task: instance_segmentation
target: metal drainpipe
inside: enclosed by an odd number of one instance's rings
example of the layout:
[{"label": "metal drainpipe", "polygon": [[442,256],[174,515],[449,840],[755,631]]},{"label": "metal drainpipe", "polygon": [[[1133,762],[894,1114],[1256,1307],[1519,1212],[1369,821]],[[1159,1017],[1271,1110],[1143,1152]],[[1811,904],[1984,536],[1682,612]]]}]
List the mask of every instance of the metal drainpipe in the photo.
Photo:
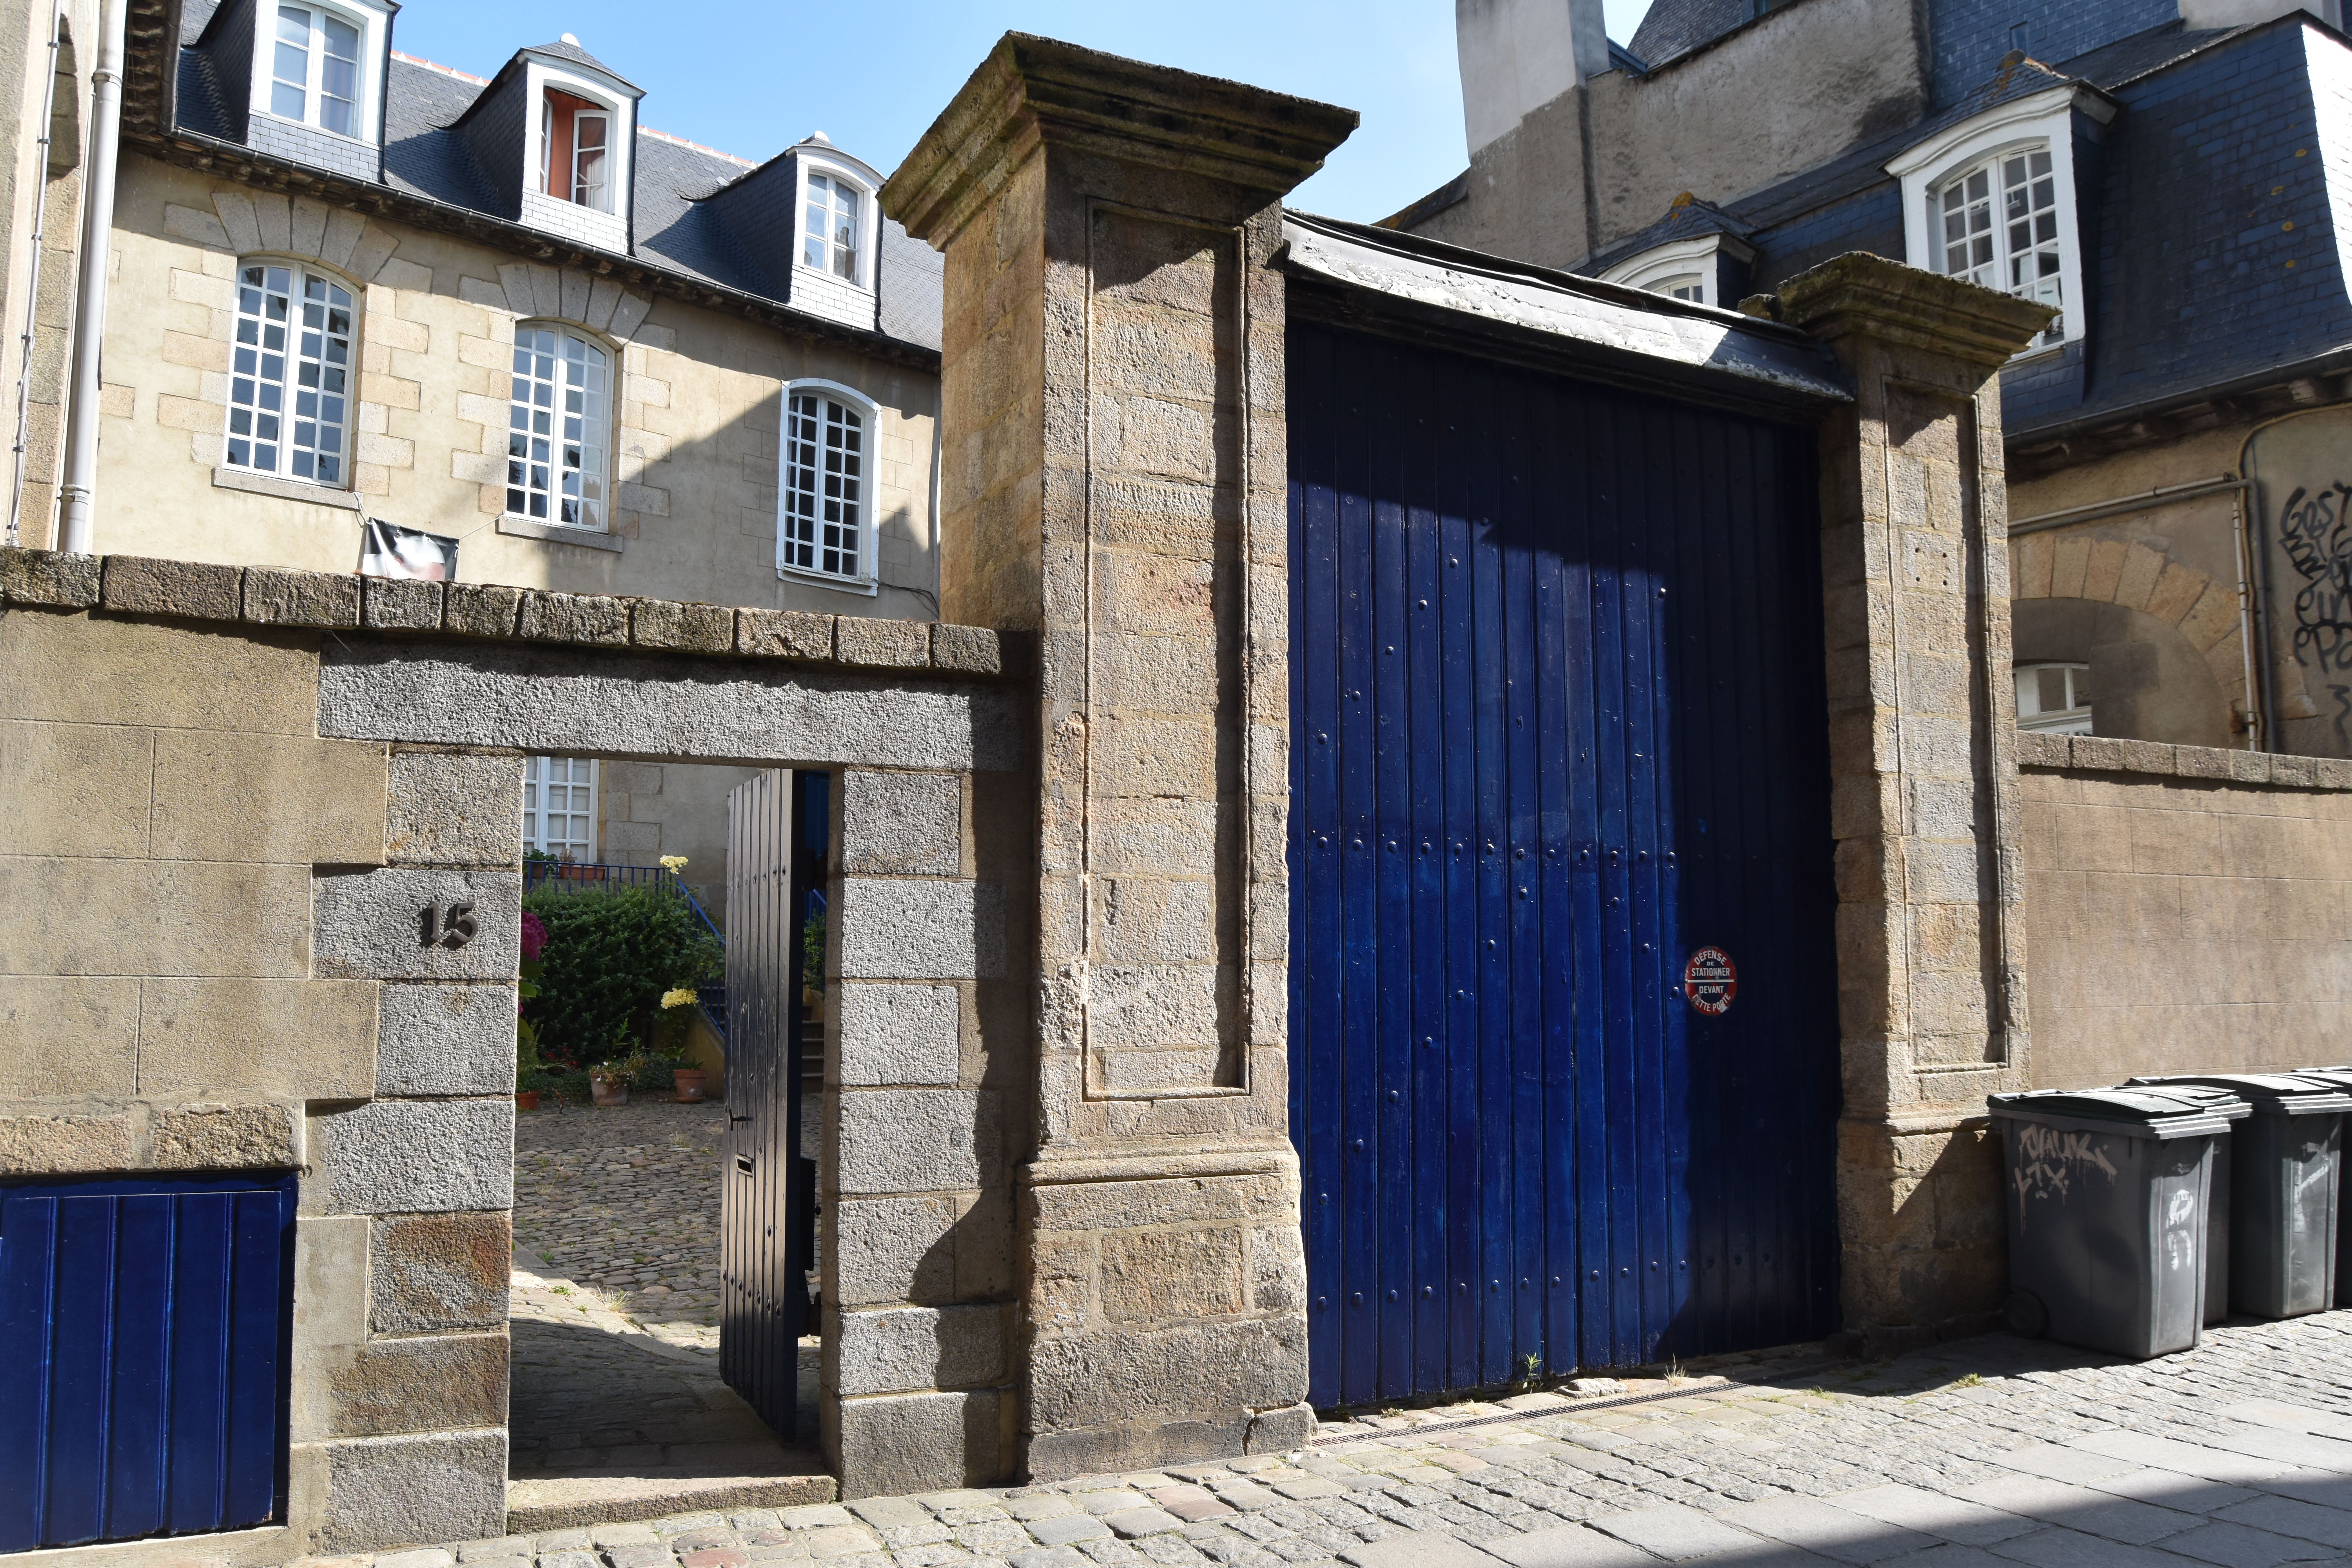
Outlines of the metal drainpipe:
[{"label": "metal drainpipe", "polygon": [[[2247,519],[2252,481],[2228,473],[2215,479],[2156,489],[2137,495],[2038,515],[2013,522],[2007,531],[2011,538],[2225,492],[2232,496],[2232,524],[2247,705],[2248,751],[2271,751],[2275,734],[2275,718],[2265,658],[2257,659],[2257,621],[2267,624],[2260,600],[2263,563],[2253,552]],[[2249,562],[2255,576],[2250,583]]]},{"label": "metal drainpipe", "polygon": [[35,181],[26,310],[20,342],[20,370],[16,400],[16,420],[14,444],[15,479],[5,542],[14,548],[21,542],[20,522],[26,475],[30,382],[45,237],[46,205],[50,171],[57,71],[65,13],[61,6],[53,12],[39,136],[35,144],[41,150]]},{"label": "metal drainpipe", "polygon": [[99,444],[101,351],[110,253],[110,231],[118,160],[126,16],[125,0],[106,0],[99,61],[92,78],[90,145],[85,174],[80,279],[75,321],[73,380],[69,402],[58,547],[67,552],[92,553],[94,542],[93,507]]}]

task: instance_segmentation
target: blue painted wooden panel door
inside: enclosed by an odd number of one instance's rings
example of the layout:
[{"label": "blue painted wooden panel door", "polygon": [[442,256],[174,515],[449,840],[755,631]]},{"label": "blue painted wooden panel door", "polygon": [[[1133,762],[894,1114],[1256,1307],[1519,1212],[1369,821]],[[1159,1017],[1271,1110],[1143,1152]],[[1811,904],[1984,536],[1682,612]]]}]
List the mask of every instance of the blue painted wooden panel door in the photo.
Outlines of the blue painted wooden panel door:
[{"label": "blue painted wooden panel door", "polygon": [[[1303,1162],[1312,1400],[1327,1408],[1811,1337],[1834,1327],[1836,1246],[1832,1182],[1837,1084],[1826,729],[1812,436],[1768,422],[1302,322],[1290,329],[1292,1130]],[[1728,957],[1736,987],[1719,1013],[1685,997],[1685,967],[1707,947]]]},{"label": "blue painted wooden panel door", "polygon": [[283,1493],[294,1179],[278,1177],[33,1184],[0,1189],[0,1552],[255,1527],[277,1517]]}]

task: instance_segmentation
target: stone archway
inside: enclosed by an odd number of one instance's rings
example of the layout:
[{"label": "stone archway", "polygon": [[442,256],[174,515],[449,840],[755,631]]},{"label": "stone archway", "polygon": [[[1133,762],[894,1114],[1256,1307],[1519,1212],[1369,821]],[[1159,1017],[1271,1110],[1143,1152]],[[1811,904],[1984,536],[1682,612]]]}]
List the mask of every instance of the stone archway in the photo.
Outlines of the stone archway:
[{"label": "stone archway", "polygon": [[[2147,718],[2129,727],[2154,731],[2125,738],[2226,747],[2247,702],[2242,628],[2235,587],[2145,542],[2079,531],[2053,531],[2019,539],[2012,547],[2012,594],[2019,660],[2087,658],[2091,646],[2113,647],[2127,642],[2147,649],[2139,679],[2151,686],[2169,675],[2176,692],[2161,714],[2150,704]],[[2081,611],[2071,615],[2034,614],[2039,601],[2078,601]],[[2204,694],[2190,658],[2200,661],[2212,684],[2210,697]]]}]

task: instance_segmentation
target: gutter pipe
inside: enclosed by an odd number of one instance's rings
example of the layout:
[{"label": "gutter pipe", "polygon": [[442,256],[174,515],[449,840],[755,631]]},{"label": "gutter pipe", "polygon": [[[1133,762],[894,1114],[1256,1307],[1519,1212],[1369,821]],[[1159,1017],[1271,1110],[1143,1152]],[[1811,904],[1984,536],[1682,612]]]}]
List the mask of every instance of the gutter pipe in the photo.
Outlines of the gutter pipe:
[{"label": "gutter pipe", "polygon": [[58,548],[70,553],[94,553],[94,504],[100,414],[100,365],[110,253],[110,235],[120,145],[127,0],[106,0],[100,56],[92,79],[90,140],[83,195],[83,224],[79,288],[75,314],[73,367],[60,510]]},{"label": "gutter pipe", "polygon": [[66,15],[62,5],[53,9],[37,147],[41,163],[36,171],[29,245],[30,253],[24,323],[20,338],[20,372],[17,388],[16,433],[14,443],[14,485],[5,542],[11,548],[21,543],[20,521],[26,481],[30,385],[45,238],[47,189],[56,150],[52,147],[57,74]]}]

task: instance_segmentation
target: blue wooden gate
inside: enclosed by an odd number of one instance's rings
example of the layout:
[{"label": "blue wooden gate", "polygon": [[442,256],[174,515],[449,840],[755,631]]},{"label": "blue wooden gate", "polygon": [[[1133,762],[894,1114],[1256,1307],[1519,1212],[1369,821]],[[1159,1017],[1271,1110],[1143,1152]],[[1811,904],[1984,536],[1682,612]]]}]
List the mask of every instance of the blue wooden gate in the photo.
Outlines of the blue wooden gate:
[{"label": "blue wooden gate", "polygon": [[206,1533],[268,1523],[280,1511],[286,1458],[286,1377],[296,1183],[285,1178],[227,1177],[28,1184],[0,1189],[0,1552],[168,1534]]},{"label": "blue wooden gate", "polygon": [[[1363,1404],[1817,1336],[1835,1327],[1833,1128],[1838,1095],[1826,723],[1812,433],[1787,426],[1297,320],[1289,329],[1292,754],[1291,1123],[1303,1163],[1312,1400],[1320,1406]],[[1685,998],[1685,967],[1727,957],[1736,986],[1720,1013]]]}]

